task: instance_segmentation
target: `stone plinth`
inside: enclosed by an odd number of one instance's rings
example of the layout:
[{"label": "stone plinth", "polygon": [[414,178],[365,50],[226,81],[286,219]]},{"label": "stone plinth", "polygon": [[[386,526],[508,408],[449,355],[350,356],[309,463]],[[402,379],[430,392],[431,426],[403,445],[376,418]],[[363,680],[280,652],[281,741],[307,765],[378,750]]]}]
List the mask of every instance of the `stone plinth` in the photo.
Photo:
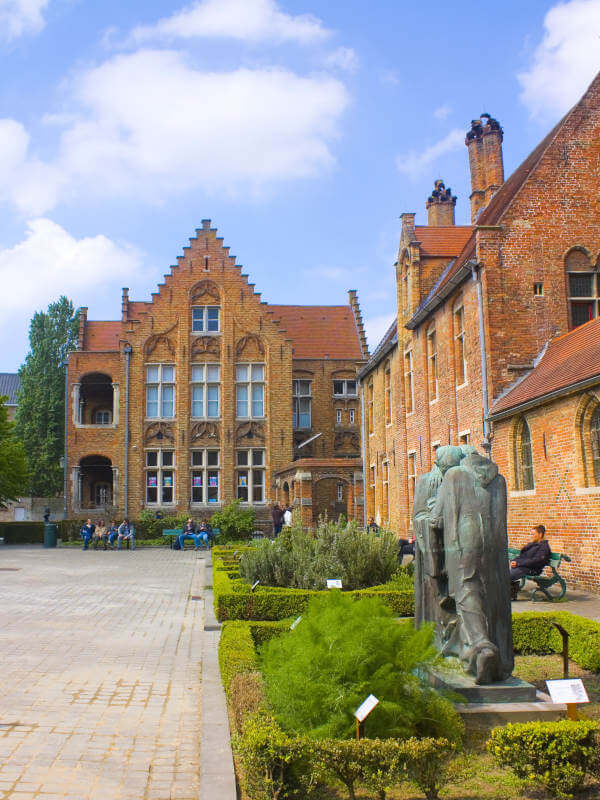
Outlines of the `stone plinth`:
[{"label": "stone plinth", "polygon": [[536,701],[536,690],[534,686],[516,677],[511,677],[503,681],[485,685],[476,685],[474,677],[462,671],[431,670],[429,674],[431,684],[438,689],[448,691],[461,696],[467,704],[531,703]]}]

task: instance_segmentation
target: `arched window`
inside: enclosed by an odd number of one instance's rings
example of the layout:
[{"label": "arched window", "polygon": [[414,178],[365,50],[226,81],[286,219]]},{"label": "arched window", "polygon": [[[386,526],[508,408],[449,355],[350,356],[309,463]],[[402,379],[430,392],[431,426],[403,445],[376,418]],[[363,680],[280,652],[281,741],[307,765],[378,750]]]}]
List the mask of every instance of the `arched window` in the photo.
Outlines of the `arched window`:
[{"label": "arched window", "polygon": [[593,413],[590,425],[590,447],[593,465],[593,474],[594,482],[596,486],[600,485],[600,405],[598,405]]},{"label": "arched window", "polygon": [[578,423],[581,437],[583,463],[585,478],[585,484],[589,487],[600,486],[600,405],[595,398],[591,398],[585,406]]},{"label": "arched window", "polygon": [[519,424],[515,441],[515,469],[517,489],[524,491],[535,489],[532,449],[530,428],[526,420],[522,419]]},{"label": "arched window", "polygon": [[565,260],[569,309],[570,327],[574,328],[599,316],[600,288],[598,283],[599,277],[597,271],[592,264],[588,255],[584,248],[574,247],[568,253]]}]

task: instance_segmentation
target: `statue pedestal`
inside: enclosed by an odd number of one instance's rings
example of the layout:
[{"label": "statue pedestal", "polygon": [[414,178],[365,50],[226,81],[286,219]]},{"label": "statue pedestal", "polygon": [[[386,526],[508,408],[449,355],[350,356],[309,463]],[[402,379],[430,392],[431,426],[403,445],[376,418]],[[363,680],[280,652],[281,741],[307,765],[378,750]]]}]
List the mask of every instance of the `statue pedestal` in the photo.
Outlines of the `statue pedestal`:
[{"label": "statue pedestal", "polygon": [[476,685],[474,677],[462,671],[430,670],[429,674],[430,682],[435,688],[455,693],[461,695],[465,702],[470,704],[477,703],[487,704],[508,703],[527,703],[536,701],[536,690],[534,686],[516,677],[511,677],[503,681],[485,685]]}]

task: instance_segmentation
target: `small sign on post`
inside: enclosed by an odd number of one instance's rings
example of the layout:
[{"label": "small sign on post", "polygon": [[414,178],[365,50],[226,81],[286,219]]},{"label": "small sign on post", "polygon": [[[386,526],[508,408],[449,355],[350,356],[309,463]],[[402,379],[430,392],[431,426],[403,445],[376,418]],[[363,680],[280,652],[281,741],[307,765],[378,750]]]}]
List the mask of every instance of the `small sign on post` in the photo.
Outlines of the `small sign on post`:
[{"label": "small sign on post", "polygon": [[298,616],[290,626],[290,630],[294,630],[301,620],[302,618],[301,614],[300,616]]},{"label": "small sign on post", "polygon": [[251,592],[255,592],[254,591],[259,584],[260,584],[260,580],[256,580],[252,586],[251,588]]},{"label": "small sign on post", "polygon": [[326,584],[327,582],[327,589],[330,589],[335,588],[342,589],[342,580],[340,579],[327,579]]},{"label": "small sign on post", "polygon": [[590,703],[589,698],[584,685],[581,679],[564,679],[562,680],[547,680],[546,684],[553,703],[564,703],[567,707],[567,718],[574,720],[578,720],[577,703]]},{"label": "small sign on post", "polygon": [[358,707],[354,713],[356,720],[356,735],[358,741],[364,734],[364,722],[373,709],[379,704],[379,700],[371,693],[362,704]]}]

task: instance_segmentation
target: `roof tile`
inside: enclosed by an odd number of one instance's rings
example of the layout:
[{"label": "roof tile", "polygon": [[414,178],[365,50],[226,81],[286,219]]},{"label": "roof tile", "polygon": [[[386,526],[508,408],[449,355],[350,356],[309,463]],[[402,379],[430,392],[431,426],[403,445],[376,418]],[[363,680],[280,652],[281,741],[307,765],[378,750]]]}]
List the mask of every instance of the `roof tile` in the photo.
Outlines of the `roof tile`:
[{"label": "roof tile", "polygon": [[415,237],[420,242],[421,248],[421,253],[426,256],[435,257],[456,257],[461,251],[470,237],[473,231],[473,227],[469,225],[467,226],[415,226]]},{"label": "roof tile", "polygon": [[268,310],[273,312],[275,319],[279,320],[281,326],[293,343],[293,358],[318,359],[326,358],[333,359],[363,359],[360,342],[353,312],[350,306],[291,306],[269,305]]}]

